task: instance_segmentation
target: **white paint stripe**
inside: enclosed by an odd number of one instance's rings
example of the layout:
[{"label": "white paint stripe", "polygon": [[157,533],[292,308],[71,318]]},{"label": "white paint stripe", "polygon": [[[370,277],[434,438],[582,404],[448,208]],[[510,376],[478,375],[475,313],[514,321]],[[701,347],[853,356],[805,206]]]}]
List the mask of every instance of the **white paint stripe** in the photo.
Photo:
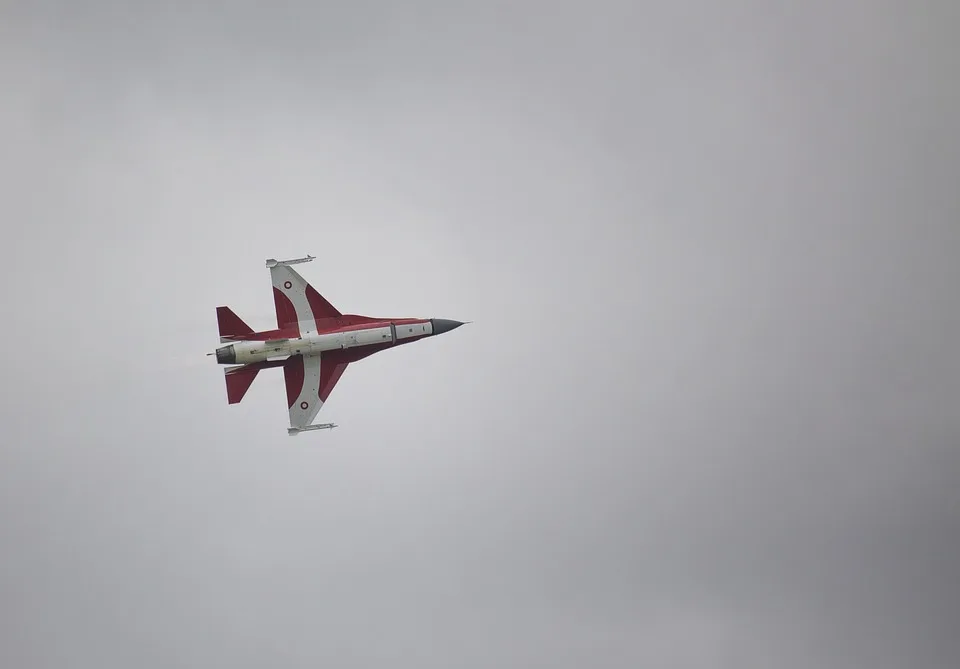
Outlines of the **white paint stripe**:
[{"label": "white paint stripe", "polygon": [[[290,427],[302,428],[312,423],[323,404],[319,398],[319,392],[321,361],[321,355],[308,355],[303,357],[304,373],[304,382],[300,394],[294,403],[289,409]],[[307,408],[302,408],[305,402]]]},{"label": "white paint stripe", "polygon": [[301,334],[317,331],[315,318],[306,295],[307,282],[296,272],[292,268],[282,265],[270,268],[273,287],[279,290],[289,298],[295,310]]}]

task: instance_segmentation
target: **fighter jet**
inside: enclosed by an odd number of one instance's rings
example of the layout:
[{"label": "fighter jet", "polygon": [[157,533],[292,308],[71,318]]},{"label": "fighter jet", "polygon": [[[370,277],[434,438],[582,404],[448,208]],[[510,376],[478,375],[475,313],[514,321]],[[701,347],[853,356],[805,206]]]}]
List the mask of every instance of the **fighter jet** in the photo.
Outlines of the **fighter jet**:
[{"label": "fighter jet", "polygon": [[227,365],[224,370],[228,403],[235,404],[240,402],[260,371],[268,368],[283,367],[290,425],[287,435],[294,436],[304,431],[336,428],[334,423],[313,424],[314,420],[348,365],[379,351],[448,332],[462,325],[461,321],[433,318],[382,318],[340,313],[290,266],[311,261],[316,258],[309,255],[303,258],[288,260],[266,259],[266,267],[270,269],[278,329],[256,332],[225,305],[216,308],[221,346],[213,354],[218,364]]}]

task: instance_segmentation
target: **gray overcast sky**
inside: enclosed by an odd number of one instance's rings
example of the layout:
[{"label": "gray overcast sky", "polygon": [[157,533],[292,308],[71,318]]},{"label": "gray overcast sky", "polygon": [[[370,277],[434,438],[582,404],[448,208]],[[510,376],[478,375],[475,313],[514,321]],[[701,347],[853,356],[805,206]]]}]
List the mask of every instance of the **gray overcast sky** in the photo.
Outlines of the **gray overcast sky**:
[{"label": "gray overcast sky", "polygon": [[[960,79],[960,6],[954,0],[585,2],[113,3],[4,2],[0,15],[0,205],[5,242],[0,420],[0,666],[22,669],[65,667],[690,667],[954,669],[960,665]],[[266,257],[319,256],[302,274],[346,313],[476,320],[444,337],[379,354],[350,367],[320,415],[341,429],[289,439],[281,373],[262,373],[240,406],[227,406],[221,370],[203,355],[217,344],[214,308],[224,303],[257,328],[273,324]]]}]

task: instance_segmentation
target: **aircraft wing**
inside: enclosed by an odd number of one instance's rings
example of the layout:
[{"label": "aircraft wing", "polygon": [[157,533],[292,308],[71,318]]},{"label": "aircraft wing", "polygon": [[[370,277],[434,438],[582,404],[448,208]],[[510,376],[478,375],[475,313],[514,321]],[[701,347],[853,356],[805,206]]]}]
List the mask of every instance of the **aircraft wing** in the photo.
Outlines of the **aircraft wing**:
[{"label": "aircraft wing", "polygon": [[299,263],[313,261],[313,256],[301,259],[284,261],[270,259],[265,262],[270,270],[276,310],[278,328],[282,330],[297,327],[301,335],[317,331],[319,327],[317,321],[341,316],[342,314],[311,286],[291,265]]},{"label": "aircraft wing", "polygon": [[348,364],[332,360],[326,364],[320,354],[290,356],[284,363],[284,373],[288,404],[290,427],[287,432],[292,435],[302,431],[326,428],[336,426],[332,424],[313,425],[313,421]]}]

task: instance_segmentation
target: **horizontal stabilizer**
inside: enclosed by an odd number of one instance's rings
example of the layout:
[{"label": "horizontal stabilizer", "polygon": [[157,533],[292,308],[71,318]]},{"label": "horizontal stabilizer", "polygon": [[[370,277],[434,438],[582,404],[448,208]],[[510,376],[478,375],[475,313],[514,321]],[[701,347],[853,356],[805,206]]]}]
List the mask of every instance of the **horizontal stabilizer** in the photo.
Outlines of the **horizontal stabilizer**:
[{"label": "horizontal stabilizer", "polygon": [[216,308],[220,338],[241,337],[245,335],[253,334],[254,330],[241,319],[228,307],[221,306]]},{"label": "horizontal stabilizer", "polygon": [[241,369],[233,372],[225,371],[225,379],[229,404],[235,404],[240,402],[255,379],[259,371],[258,367],[253,369]]},{"label": "horizontal stabilizer", "polygon": [[229,404],[235,404],[240,402],[252,384],[261,369],[283,366],[285,361],[265,361],[246,365],[228,367],[224,371]]}]

